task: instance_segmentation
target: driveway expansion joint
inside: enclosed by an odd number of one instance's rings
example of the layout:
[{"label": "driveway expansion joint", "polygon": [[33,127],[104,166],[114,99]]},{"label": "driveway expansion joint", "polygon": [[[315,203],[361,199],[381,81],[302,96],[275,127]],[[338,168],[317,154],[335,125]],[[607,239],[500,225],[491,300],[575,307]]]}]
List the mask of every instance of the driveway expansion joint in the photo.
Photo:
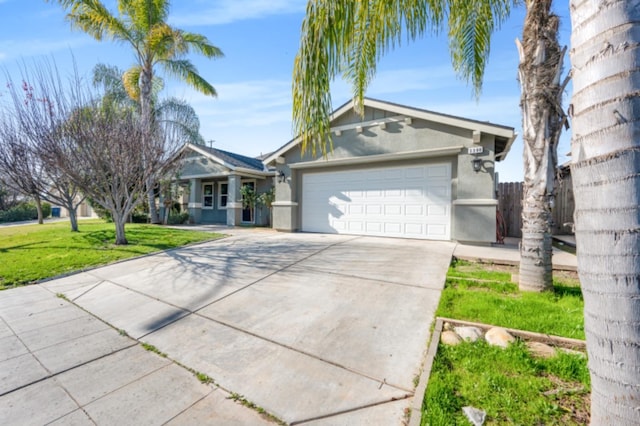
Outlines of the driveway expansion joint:
[{"label": "driveway expansion joint", "polygon": [[394,398],[387,400],[377,402],[356,407],[345,410],[338,411],[324,415],[299,420],[291,421],[290,426],[304,425],[303,424],[315,421],[326,419],[351,413],[370,408],[377,407],[382,405],[404,400],[411,398],[413,394],[407,395],[401,398]]}]

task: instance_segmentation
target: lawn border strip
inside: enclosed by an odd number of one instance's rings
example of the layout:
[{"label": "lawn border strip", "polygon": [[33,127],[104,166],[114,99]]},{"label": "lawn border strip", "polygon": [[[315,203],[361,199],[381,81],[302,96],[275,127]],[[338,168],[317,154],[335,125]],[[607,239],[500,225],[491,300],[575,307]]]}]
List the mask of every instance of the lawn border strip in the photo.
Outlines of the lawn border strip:
[{"label": "lawn border strip", "polygon": [[[488,258],[476,256],[468,255],[459,255],[454,253],[453,257],[456,259],[479,263],[484,264],[490,264],[519,267],[521,261],[517,260],[513,260],[494,258]],[[562,271],[577,272],[577,267],[572,266],[568,265],[556,264],[552,264],[552,271]]]},{"label": "lawn border strip", "polygon": [[[422,407],[435,357],[439,348],[441,334],[445,323],[461,326],[472,326],[487,330],[496,326],[488,324],[472,322],[444,317],[436,317],[434,327],[426,356],[424,362],[418,385],[416,388],[411,406],[411,415],[409,421],[408,426],[420,426],[422,418]],[[586,341],[558,336],[502,327],[511,334],[528,341],[531,340],[546,343],[551,343],[552,345],[575,350],[586,351]]]},{"label": "lawn border strip", "polygon": [[410,408],[410,416],[408,426],[420,426],[422,418],[422,407],[435,357],[436,356],[444,323],[443,319],[439,317],[435,317],[435,323],[428,349],[424,362],[418,385],[415,390],[412,402]]},{"label": "lawn border strip", "polygon": [[[568,349],[573,349],[582,351],[586,351],[586,341],[582,340],[547,334],[515,329],[504,327],[499,327],[504,329],[511,334],[526,340],[531,340],[544,343],[550,343],[555,346],[559,346]],[[438,317],[441,321],[450,323],[454,325],[463,326],[471,326],[481,328],[485,331],[498,326],[455,319],[444,317]]]}]

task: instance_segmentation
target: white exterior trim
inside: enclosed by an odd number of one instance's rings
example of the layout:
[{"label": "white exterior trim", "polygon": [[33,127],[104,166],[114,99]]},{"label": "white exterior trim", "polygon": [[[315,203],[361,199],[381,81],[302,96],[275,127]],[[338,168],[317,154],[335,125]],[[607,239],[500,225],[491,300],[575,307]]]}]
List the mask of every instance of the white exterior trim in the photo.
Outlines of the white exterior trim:
[{"label": "white exterior trim", "polygon": [[[215,183],[211,181],[207,181],[209,182],[201,182],[202,200],[201,204],[201,208],[207,210],[211,210],[214,208],[215,196]],[[207,186],[208,185],[212,186],[211,187],[211,195],[207,195],[211,197],[211,206],[205,206],[205,204],[204,200],[206,195],[205,194],[205,186]]]},{"label": "white exterior trim", "polygon": [[202,178],[211,179],[222,178],[226,178],[230,175],[228,174],[230,173],[226,172],[225,173],[212,175],[214,174],[209,174],[187,175],[180,175],[177,180],[198,179],[204,179]]},{"label": "white exterior trim", "polygon": [[[392,121],[401,115],[405,123],[409,124],[411,118],[420,119],[452,126],[460,128],[506,138],[509,140],[503,154],[499,156],[501,159],[505,157],[517,135],[512,128],[481,121],[467,119],[420,109],[413,108],[381,101],[365,98],[363,106],[382,110],[397,114],[397,116],[391,117],[388,120]],[[299,135],[284,146],[273,153],[262,162],[265,164],[269,164],[299,144],[301,142]],[[353,99],[340,107],[330,115],[329,120],[331,122],[352,109],[354,104]],[[330,129],[331,132],[338,130],[360,126],[365,126],[375,123],[381,124],[386,119],[381,119],[374,122],[356,123],[344,126],[337,126]]]},{"label": "white exterior trim", "polygon": [[226,208],[229,209],[242,208],[243,206],[241,202],[228,202]]},{"label": "white exterior trim", "polygon": [[274,202],[270,205],[277,207],[294,207],[299,205],[298,202],[286,201],[278,201]]},{"label": "white exterior trim", "polygon": [[288,166],[292,169],[304,169],[324,167],[335,166],[363,164],[411,159],[437,157],[457,154],[461,152],[464,147],[460,145],[458,146],[405,152],[389,154],[381,154],[358,157],[354,157],[326,160],[320,160],[305,162],[293,163]]},{"label": "white exterior trim", "polygon": [[473,206],[488,205],[492,205],[497,206],[498,204],[498,200],[492,199],[457,199],[459,200],[455,200],[451,203],[454,205],[469,205]]},{"label": "white exterior trim", "polygon": [[194,202],[190,202],[192,203],[188,203],[188,208],[202,208],[202,203]]},{"label": "white exterior trim", "polygon": [[[227,200],[228,202],[228,180],[226,181],[222,181],[218,182],[218,193],[216,209],[219,210],[226,210],[228,204],[224,206],[222,206],[222,196],[225,195],[227,196]],[[227,184],[227,193],[223,194],[222,190],[222,186],[223,184]]]},{"label": "white exterior trim", "polygon": [[453,126],[466,129],[473,131],[477,131],[507,138],[513,137],[513,129],[503,126],[495,125],[491,123],[486,123],[429,111],[411,108],[371,99],[365,99],[364,105],[373,108],[394,112],[398,114]]}]

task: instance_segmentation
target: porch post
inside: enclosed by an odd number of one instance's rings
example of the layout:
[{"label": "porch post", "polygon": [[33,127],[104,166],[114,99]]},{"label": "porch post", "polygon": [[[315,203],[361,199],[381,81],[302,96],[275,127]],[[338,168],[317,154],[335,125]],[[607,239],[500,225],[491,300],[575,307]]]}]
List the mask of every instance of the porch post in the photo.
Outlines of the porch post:
[{"label": "porch post", "polygon": [[189,212],[189,223],[201,223],[201,212],[202,204],[201,195],[202,191],[201,186],[201,179],[190,179],[189,196],[188,210]]},{"label": "porch post", "polygon": [[227,212],[227,225],[232,226],[237,226],[241,224],[242,213],[241,188],[241,177],[235,174],[230,174],[228,181],[228,189]]}]

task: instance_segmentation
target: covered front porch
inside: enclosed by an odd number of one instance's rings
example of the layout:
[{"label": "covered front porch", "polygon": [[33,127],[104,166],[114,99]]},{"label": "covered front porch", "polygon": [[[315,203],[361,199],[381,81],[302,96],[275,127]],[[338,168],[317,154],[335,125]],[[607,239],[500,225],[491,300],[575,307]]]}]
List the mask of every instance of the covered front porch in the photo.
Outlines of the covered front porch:
[{"label": "covered front porch", "polygon": [[242,187],[246,188],[257,196],[271,190],[273,186],[274,172],[267,170],[260,160],[200,145],[187,144],[185,146],[177,183],[182,189],[182,206],[189,214],[189,224],[225,224],[231,226],[249,225],[266,226],[270,224],[270,213],[268,207],[257,202],[252,208],[243,204]]}]

